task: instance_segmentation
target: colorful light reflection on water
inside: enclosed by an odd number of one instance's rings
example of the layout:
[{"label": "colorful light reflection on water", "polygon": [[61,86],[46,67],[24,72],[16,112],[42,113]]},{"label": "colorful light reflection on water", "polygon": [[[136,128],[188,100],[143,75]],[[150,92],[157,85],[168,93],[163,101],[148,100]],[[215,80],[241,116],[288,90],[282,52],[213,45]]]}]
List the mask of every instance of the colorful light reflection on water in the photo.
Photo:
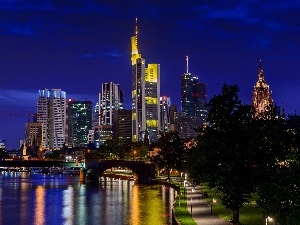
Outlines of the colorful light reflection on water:
[{"label": "colorful light reflection on water", "polygon": [[61,224],[68,225],[102,224],[107,225],[158,225],[171,224],[171,208],[174,194],[173,190],[160,185],[142,185],[136,184],[132,181],[123,180],[108,178],[101,178],[98,184],[80,184],[79,180],[79,176],[41,174],[37,174],[10,172],[0,172],[0,224],[10,224],[57,225]]}]

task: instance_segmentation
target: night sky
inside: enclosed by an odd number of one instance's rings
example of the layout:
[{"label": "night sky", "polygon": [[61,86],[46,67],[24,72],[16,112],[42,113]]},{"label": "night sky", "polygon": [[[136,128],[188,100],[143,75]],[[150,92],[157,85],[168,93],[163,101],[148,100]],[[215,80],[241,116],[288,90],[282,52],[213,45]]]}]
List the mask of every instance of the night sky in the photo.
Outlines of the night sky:
[{"label": "night sky", "polygon": [[6,148],[19,148],[19,140],[24,138],[24,127],[27,120],[26,114],[35,113],[39,89],[50,88],[59,88],[67,92],[67,98],[74,98],[78,100],[91,100],[96,104],[102,83],[109,82],[118,83],[124,92],[125,108],[131,109],[131,51],[130,38],[134,35],[135,18],[138,18],[139,35],[138,39],[139,51],[147,63],[159,63],[161,67],[161,95],[170,96],[172,104],[177,104],[180,111],[180,77],[186,70],[186,55],[189,55],[189,72],[199,77],[200,82],[207,84],[207,100],[221,93],[222,84],[237,84],[240,89],[239,95],[243,103],[250,104],[253,87],[258,79],[259,62],[261,59],[266,81],[272,90],[274,102],[281,107],[283,102],[286,114],[300,114],[300,0],[232,0],[228,1],[198,0],[173,1],[163,0],[146,1],[142,0],[97,1],[87,0],[30,0],[0,0],[0,138],[6,139]]}]

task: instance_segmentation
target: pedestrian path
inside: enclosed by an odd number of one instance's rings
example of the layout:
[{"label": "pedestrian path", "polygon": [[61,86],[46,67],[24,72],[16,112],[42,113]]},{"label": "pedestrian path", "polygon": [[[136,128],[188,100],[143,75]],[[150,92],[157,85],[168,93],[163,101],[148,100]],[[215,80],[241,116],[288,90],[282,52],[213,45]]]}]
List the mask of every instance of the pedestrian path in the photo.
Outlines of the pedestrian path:
[{"label": "pedestrian path", "polygon": [[232,225],[229,221],[225,221],[211,211],[211,205],[207,203],[203,197],[200,189],[199,186],[194,186],[188,183],[186,187],[187,191],[187,203],[188,209],[193,218],[197,224],[202,225]]}]

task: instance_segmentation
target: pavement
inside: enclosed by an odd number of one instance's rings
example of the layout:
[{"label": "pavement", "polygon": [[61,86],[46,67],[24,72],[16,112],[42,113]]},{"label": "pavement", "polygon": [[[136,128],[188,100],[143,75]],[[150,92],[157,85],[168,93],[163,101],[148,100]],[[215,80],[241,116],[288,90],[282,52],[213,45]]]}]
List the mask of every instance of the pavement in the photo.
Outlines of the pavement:
[{"label": "pavement", "polygon": [[[202,225],[233,225],[229,221],[225,221],[221,219],[218,215],[214,214],[211,210],[211,204],[206,202],[204,197],[203,199],[202,194],[200,187],[198,186],[193,186],[193,185],[189,183],[188,182],[186,186],[187,192],[187,204],[188,210],[197,224]],[[212,203],[212,207],[214,206],[213,205],[218,203]]]}]

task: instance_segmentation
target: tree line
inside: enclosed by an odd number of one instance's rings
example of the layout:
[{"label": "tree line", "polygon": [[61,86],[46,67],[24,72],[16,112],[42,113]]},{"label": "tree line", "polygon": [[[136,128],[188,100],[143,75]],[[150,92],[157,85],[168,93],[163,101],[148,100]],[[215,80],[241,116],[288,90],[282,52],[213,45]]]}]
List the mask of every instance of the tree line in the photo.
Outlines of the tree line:
[{"label": "tree line", "polygon": [[232,224],[239,225],[239,211],[244,204],[249,203],[247,196],[251,193],[257,193],[259,197],[257,204],[264,216],[271,216],[282,225],[300,224],[300,156],[299,152],[300,144],[300,117],[296,115],[289,115],[285,117],[280,111],[279,107],[272,105],[265,109],[264,117],[254,118],[252,106],[242,103],[238,95],[239,89],[237,85],[231,85],[223,84],[221,94],[214,96],[207,104],[210,108],[206,123],[197,129],[199,134],[193,141],[192,145],[188,148],[176,132],[172,131],[160,134],[160,138],[156,144],[158,151],[150,160],[160,169],[177,169],[188,173],[196,184],[206,183],[209,188],[213,188],[220,193],[221,204],[232,211]]}]

